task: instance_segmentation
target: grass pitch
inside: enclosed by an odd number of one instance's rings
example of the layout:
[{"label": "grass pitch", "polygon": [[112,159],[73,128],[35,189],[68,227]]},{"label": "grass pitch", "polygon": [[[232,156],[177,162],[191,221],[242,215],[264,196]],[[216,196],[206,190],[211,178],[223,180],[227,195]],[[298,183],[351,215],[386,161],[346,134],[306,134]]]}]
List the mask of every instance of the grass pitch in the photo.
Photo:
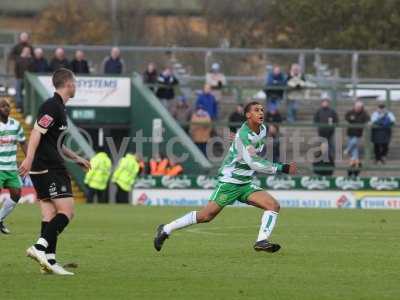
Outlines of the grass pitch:
[{"label": "grass pitch", "polygon": [[252,247],[258,232],[261,212],[253,208],[228,208],[211,224],[199,225],[175,233],[166,243],[160,254],[153,249],[152,242],[155,229],[157,225],[182,215],[193,208],[139,207],[106,205],[78,206],[75,220],[62,235],[59,244],[58,258],[61,263],[77,262],[76,277],[63,277],[41,275],[37,264],[25,257],[25,249],[35,241],[40,224],[38,207],[26,205],[17,208],[7,222],[14,235],[0,237],[0,299],[183,299],[375,299],[400,299],[400,240],[399,235],[400,211],[325,210],[311,209],[283,209],[272,239],[284,246],[280,252],[273,254],[255,252]]}]

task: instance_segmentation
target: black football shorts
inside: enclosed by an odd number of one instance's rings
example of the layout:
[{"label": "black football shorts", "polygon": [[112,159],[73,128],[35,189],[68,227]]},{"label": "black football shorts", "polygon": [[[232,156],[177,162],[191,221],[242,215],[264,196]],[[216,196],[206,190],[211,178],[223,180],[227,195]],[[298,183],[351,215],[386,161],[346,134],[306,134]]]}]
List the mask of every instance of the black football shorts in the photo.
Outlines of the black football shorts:
[{"label": "black football shorts", "polygon": [[37,200],[51,200],[55,199],[73,197],[72,193],[71,180],[69,175],[66,170],[47,170],[49,171],[37,172],[31,172],[30,177],[37,194]]}]

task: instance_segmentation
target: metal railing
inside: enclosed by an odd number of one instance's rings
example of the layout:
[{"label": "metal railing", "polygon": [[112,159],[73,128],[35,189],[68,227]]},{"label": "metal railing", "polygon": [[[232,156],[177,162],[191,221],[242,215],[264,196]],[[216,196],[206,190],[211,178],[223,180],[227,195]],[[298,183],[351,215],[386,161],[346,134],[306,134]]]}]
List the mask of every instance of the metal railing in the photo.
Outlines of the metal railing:
[{"label": "metal railing", "polygon": [[[396,51],[337,50],[315,49],[258,49],[224,48],[180,47],[142,47],[120,46],[122,57],[126,64],[125,73],[129,74],[133,71],[142,72],[149,61],[157,63],[160,69],[166,64],[177,64],[177,69],[194,78],[202,76],[209,70],[212,63],[217,62],[221,64],[223,72],[229,77],[233,76],[245,80],[253,80],[263,74],[274,64],[280,64],[284,70],[288,70],[289,66],[295,62],[299,63],[306,74],[313,74],[319,78],[330,78],[343,82],[350,82],[354,84],[362,82],[400,82],[400,52]],[[62,45],[68,58],[72,60],[75,50],[80,49],[84,50],[89,61],[93,73],[98,74],[102,72],[102,61],[110,52],[111,45],[96,46],[86,45]],[[0,73],[5,74],[7,57],[13,45],[9,44],[0,44]],[[54,50],[61,45],[46,45],[34,45],[43,48],[48,59],[52,57]]]}]

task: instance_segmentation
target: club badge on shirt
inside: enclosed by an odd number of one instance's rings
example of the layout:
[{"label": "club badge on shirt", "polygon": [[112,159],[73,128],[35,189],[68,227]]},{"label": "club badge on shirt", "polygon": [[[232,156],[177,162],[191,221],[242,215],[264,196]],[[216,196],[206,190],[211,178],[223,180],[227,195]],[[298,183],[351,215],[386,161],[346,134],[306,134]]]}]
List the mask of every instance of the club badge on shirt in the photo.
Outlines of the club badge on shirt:
[{"label": "club badge on shirt", "polygon": [[38,122],[38,124],[42,127],[47,129],[50,126],[54,119],[50,115],[46,114],[42,116]]}]

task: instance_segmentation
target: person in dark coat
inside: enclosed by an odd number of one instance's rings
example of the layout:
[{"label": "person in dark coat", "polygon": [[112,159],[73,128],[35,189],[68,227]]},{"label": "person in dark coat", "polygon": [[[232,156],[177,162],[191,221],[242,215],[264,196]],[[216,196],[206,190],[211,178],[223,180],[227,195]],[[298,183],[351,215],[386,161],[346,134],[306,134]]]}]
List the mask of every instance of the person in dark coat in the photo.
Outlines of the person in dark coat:
[{"label": "person in dark coat", "polygon": [[345,114],[345,119],[351,126],[347,128],[348,143],[345,150],[345,154],[351,154],[351,160],[356,161],[359,159],[359,141],[363,134],[363,127],[368,123],[370,119],[369,114],[365,111],[363,103],[360,101],[356,101],[353,108]]},{"label": "person in dark coat", "polygon": [[244,115],[244,109],[242,104],[238,104],[236,107],[235,111],[230,114],[229,119],[229,128],[231,133],[235,134],[237,131],[242,125],[246,120],[246,118]]},{"label": "person in dark coat", "polygon": [[84,52],[80,50],[77,50],[75,54],[75,56],[74,60],[72,60],[71,64],[71,68],[74,73],[77,74],[89,74],[90,72],[89,68],[88,63],[84,58]]},{"label": "person in dark coat", "polygon": [[160,99],[161,103],[169,110],[171,109],[173,102],[172,100],[175,98],[175,94],[174,87],[179,84],[179,83],[178,79],[174,76],[170,67],[167,67],[159,76],[157,80],[158,87],[156,92],[156,96]]},{"label": "person in dark coat", "polygon": [[[268,124],[268,125],[267,143],[269,139],[269,141],[272,142],[272,162],[276,163],[280,162],[280,137],[279,128],[277,124]],[[264,147],[265,151],[268,147]],[[268,151],[266,155],[269,155]],[[268,159],[271,159],[269,156]]]},{"label": "person in dark coat", "polygon": [[55,51],[54,56],[50,63],[50,68],[51,72],[55,72],[57,70],[61,68],[72,69],[68,60],[65,56],[65,52],[63,48],[57,48]]},{"label": "person in dark coat", "polygon": [[21,53],[19,57],[16,59],[14,69],[16,84],[15,89],[16,87],[16,101],[17,109],[21,111],[22,111],[23,103],[24,76],[26,71],[27,72],[32,72],[34,67],[33,63],[33,59],[31,55],[31,51],[29,47],[24,47],[26,48],[23,48]]},{"label": "person in dark coat", "polygon": [[110,52],[110,56],[106,57],[103,62],[104,70],[104,74],[122,74],[124,71],[124,62],[122,58],[121,57],[120,49],[117,47],[113,47]]},{"label": "person in dark coat", "polygon": [[327,143],[328,143],[329,155],[334,158],[335,156],[335,127],[339,121],[338,115],[335,110],[330,107],[330,102],[328,97],[324,97],[321,103],[319,108],[314,115],[314,123],[321,126],[318,127],[318,136],[322,138],[326,139]]},{"label": "person in dark coat", "polygon": [[378,162],[385,163],[386,157],[388,153],[390,143],[392,134],[392,127],[396,121],[394,114],[386,109],[384,104],[379,104],[378,109],[372,114],[371,119],[372,128],[371,131],[371,140],[374,145],[375,162],[378,163]]},{"label": "person in dark coat", "polygon": [[15,66],[16,59],[19,58],[22,52],[23,48],[28,47],[30,50],[30,55],[33,56],[33,48],[30,42],[30,37],[28,33],[26,32],[21,32],[19,36],[19,40],[17,44],[13,46],[8,56],[7,65],[7,72]]},{"label": "person in dark coat", "polygon": [[143,74],[143,83],[149,85],[149,87],[153,92],[155,89],[155,85],[157,84],[158,74],[155,64],[152,62],[150,62],[147,67],[144,73]]},{"label": "person in dark coat", "polygon": [[40,73],[46,73],[50,71],[50,68],[47,60],[44,56],[43,49],[41,48],[35,48],[34,51],[34,57],[33,62],[34,68],[33,72]]},{"label": "person in dark coat", "polygon": [[278,65],[273,67],[273,71],[269,73],[266,78],[266,83],[265,92],[267,99],[267,109],[269,110],[278,109],[280,103],[283,98],[284,92],[286,85],[286,77],[283,73]]},{"label": "person in dark coat", "polygon": [[270,123],[272,123],[277,124],[282,123],[283,119],[278,109],[273,109],[271,110],[267,110],[267,112],[265,114],[265,122]]}]

